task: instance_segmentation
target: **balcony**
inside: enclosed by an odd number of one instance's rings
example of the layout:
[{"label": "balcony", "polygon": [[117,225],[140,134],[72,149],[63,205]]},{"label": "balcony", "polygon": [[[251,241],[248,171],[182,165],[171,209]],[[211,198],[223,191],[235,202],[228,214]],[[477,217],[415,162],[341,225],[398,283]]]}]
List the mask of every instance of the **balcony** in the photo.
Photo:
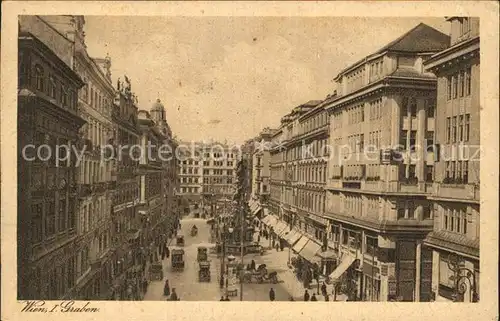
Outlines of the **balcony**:
[{"label": "balcony", "polygon": [[437,184],[434,192],[434,196],[445,198],[456,199],[468,200],[475,201],[479,202],[480,198],[480,186],[476,184],[469,184],[447,183],[449,184],[444,183]]},{"label": "balcony", "polygon": [[106,188],[109,190],[115,190],[117,187],[117,183],[115,179],[114,181],[110,181],[106,182]]}]

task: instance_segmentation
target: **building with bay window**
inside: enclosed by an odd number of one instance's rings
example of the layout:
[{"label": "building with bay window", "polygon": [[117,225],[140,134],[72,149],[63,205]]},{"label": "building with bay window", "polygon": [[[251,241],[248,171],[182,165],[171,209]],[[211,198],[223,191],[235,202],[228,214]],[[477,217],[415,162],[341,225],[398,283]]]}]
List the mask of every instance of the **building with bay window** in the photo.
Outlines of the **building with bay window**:
[{"label": "building with bay window", "polygon": [[424,24],[420,24],[381,49],[344,69],[336,76],[337,96],[327,99],[322,105],[330,114],[330,141],[333,148],[329,162],[327,186],[327,207],[325,211],[330,221],[329,239],[338,255],[337,267],[330,277],[346,289],[351,300],[382,301],[431,301],[430,280],[431,276],[430,251],[422,247],[423,238],[434,228],[430,202],[426,198],[433,193],[434,165],[437,155],[434,144],[436,113],[436,96],[437,78],[422,67],[425,61],[448,46],[450,37]]},{"label": "building with bay window", "polygon": [[425,239],[425,246],[432,250],[432,256],[427,259],[432,262],[432,289],[436,300],[446,300],[474,302],[479,299],[480,187],[480,156],[479,152],[480,140],[480,53],[479,18],[467,17],[448,17],[451,27],[451,41],[448,48],[432,56],[425,63],[425,68],[438,76],[437,93],[437,108],[435,124],[435,142],[440,148],[442,157],[435,162],[435,175],[434,188],[429,198],[432,203],[434,222],[433,230]]}]

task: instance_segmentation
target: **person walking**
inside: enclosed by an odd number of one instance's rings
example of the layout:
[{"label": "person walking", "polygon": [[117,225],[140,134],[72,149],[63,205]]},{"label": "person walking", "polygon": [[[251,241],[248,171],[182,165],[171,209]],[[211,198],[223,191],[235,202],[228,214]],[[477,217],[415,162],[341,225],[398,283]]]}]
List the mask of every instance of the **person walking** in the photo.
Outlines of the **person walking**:
[{"label": "person walking", "polygon": [[224,296],[221,296],[221,299],[218,301],[225,301]]},{"label": "person walking", "polygon": [[274,301],[275,299],[275,293],[272,287],[269,292],[269,297],[270,301]]},{"label": "person walking", "polygon": [[231,301],[228,297],[227,293],[224,300],[225,301]]},{"label": "person walking", "polygon": [[304,297],[304,301],[309,301],[310,297],[309,292],[308,294],[308,290],[305,290]]},{"label": "person walking", "polygon": [[325,293],[324,298],[326,302],[329,301],[329,296],[330,295],[326,294]]},{"label": "person walking", "polygon": [[175,290],[175,288],[172,288],[172,292],[170,296],[170,301],[178,301],[179,299]]},{"label": "person walking", "polygon": [[165,255],[167,259],[169,259],[170,253],[170,251],[167,245],[166,244],[165,242]]},{"label": "person walking", "polygon": [[250,266],[252,271],[254,271],[256,267],[256,264],[254,260],[252,259]]},{"label": "person walking", "polygon": [[321,291],[323,296],[326,296],[327,294],[327,289],[326,284],[324,281],[321,287]]},{"label": "person walking", "polygon": [[318,301],[314,292],[311,297],[311,301]]},{"label": "person walking", "polygon": [[170,288],[168,279],[165,280],[164,289],[164,296],[169,296],[170,294]]}]

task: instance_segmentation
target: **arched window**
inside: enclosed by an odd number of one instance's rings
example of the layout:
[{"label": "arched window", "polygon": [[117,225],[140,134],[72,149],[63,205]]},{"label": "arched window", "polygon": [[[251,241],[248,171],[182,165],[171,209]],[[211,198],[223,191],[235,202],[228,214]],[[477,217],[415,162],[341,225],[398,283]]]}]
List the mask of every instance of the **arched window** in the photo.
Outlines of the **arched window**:
[{"label": "arched window", "polygon": [[55,98],[56,98],[56,91],[57,87],[55,79],[52,75],[49,76],[48,89],[50,97]]},{"label": "arched window", "polygon": [[35,65],[35,81],[37,90],[42,91],[44,91],[44,71],[41,65]]}]

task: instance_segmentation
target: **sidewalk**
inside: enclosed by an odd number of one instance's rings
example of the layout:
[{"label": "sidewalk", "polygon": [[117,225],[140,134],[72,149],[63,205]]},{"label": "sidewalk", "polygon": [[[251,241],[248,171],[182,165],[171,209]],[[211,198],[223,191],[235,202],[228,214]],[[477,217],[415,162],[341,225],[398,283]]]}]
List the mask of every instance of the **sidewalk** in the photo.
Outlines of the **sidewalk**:
[{"label": "sidewalk", "polygon": [[[289,255],[292,257],[296,256],[290,248],[286,247],[282,251],[278,251],[269,248],[269,240],[266,240],[265,237],[261,237],[259,244],[265,248],[268,249],[264,255],[257,255],[254,257],[249,257],[245,259],[246,263],[254,259],[257,266],[260,264],[266,264],[268,271],[277,271],[279,279],[284,282],[284,286],[293,298],[297,301],[302,301],[304,293],[306,289],[301,281],[297,279],[293,269],[288,266]],[[311,296],[315,292],[318,301],[324,301],[324,297],[320,294],[318,295],[316,283],[314,286],[310,286],[308,291]],[[327,284],[327,292],[330,297],[330,301],[333,301],[333,284]],[[343,294],[337,293],[336,301],[344,301],[348,298]],[[258,233],[254,235],[254,239],[257,240]],[[288,251],[292,251],[290,255]],[[320,287],[322,283],[320,279]]]}]

